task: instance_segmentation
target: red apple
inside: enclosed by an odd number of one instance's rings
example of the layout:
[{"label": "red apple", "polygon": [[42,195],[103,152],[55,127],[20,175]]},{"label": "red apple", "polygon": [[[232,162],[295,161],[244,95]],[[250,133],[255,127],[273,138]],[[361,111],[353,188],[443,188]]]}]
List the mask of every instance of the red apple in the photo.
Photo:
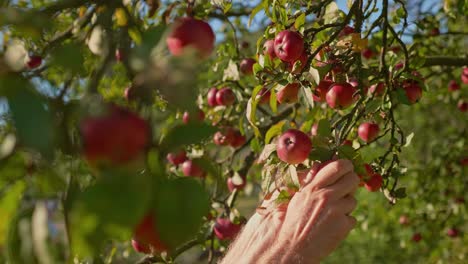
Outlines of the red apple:
[{"label": "red apple", "polygon": [[379,82],[378,84],[371,85],[369,89],[369,94],[378,97],[384,95],[385,91],[385,84],[383,82]]},{"label": "red apple", "polygon": [[461,75],[461,79],[464,84],[468,84],[468,67],[464,67]]},{"label": "red apple", "polygon": [[278,92],[277,97],[277,99],[280,104],[287,103],[293,103],[297,102],[298,98],[299,88],[300,90],[300,84],[298,83],[292,83],[288,84]]},{"label": "red apple", "polygon": [[[308,60],[308,55],[305,50],[304,50],[300,57],[295,61],[293,62],[289,62],[287,63],[287,67],[288,71],[293,73],[296,74],[301,73],[305,66]],[[294,66],[297,61],[300,61],[300,66],[296,66],[296,67],[294,70]]]},{"label": "red apple", "polygon": [[450,228],[447,230],[447,234],[448,236],[454,238],[452,237],[457,237],[459,233],[458,229],[454,228]]},{"label": "red apple", "polygon": [[307,159],[312,147],[312,143],[308,135],[303,132],[299,130],[295,129],[290,129],[281,135],[278,142],[276,149],[278,157],[283,161],[290,164],[298,164],[302,162]]},{"label": "red apple", "polygon": [[450,80],[452,81],[449,81],[448,88],[449,91],[455,91],[460,89],[460,85],[454,80]]},{"label": "red apple", "polygon": [[218,218],[216,221],[214,228],[214,232],[217,238],[221,240],[226,240],[235,238],[241,229],[241,225],[232,223],[229,218]]},{"label": "red apple", "polygon": [[263,48],[263,54],[270,57],[270,59],[272,59],[276,58],[276,56],[274,46],[274,40],[272,39],[265,41]]},{"label": "red apple", "polygon": [[235,148],[237,148],[243,146],[245,144],[246,140],[245,136],[244,136],[239,132],[241,131],[235,130],[234,133],[232,141],[230,143],[231,146]]},{"label": "red apple", "polygon": [[252,75],[253,73],[253,66],[256,62],[254,59],[250,58],[245,58],[247,59],[243,59],[240,63],[240,68],[239,66],[241,73],[242,73],[246,75]]},{"label": "red apple", "polygon": [[368,48],[367,48],[362,51],[362,55],[364,58],[369,59],[375,56],[375,54],[372,49]]},{"label": "red apple", "polygon": [[462,112],[466,112],[468,108],[468,105],[466,101],[462,100],[460,100],[457,105],[458,109]]},{"label": "red apple", "polygon": [[354,27],[352,27],[348,25],[346,25],[339,34],[338,37],[343,37],[351,34],[355,32],[355,31]]},{"label": "red apple", "polygon": [[318,134],[318,124],[316,123],[312,125],[311,130],[311,136],[314,137],[312,136],[317,136]]},{"label": "red apple", "polygon": [[34,56],[30,56],[29,59],[26,64],[28,69],[34,69],[38,67],[42,64],[42,57],[37,55],[32,55]]},{"label": "red apple", "polygon": [[405,215],[401,215],[399,219],[399,221],[400,225],[404,225],[405,226],[409,224],[409,218]]},{"label": "red apple", "polygon": [[350,140],[344,140],[341,145],[345,145],[352,146],[352,141]]},{"label": "red apple", "polygon": [[263,87],[258,93],[256,97],[256,98],[260,98],[259,103],[260,104],[268,104],[270,100],[271,93],[270,90],[265,87]]},{"label": "red apple", "polygon": [[245,187],[246,183],[246,179],[245,177],[237,176],[232,176],[234,177],[229,177],[227,180],[227,185],[230,192],[233,192],[236,188],[237,190],[241,190]]},{"label": "red apple", "polygon": [[123,59],[123,51],[120,49],[116,49],[115,53],[115,57],[118,62],[121,62]]},{"label": "red apple", "polygon": [[283,61],[288,62],[295,62],[302,55],[304,48],[304,42],[302,36],[298,33],[294,31],[287,30],[283,30],[275,36],[274,45],[275,55]]},{"label": "red apple", "polygon": [[436,27],[436,28],[431,29],[431,31],[429,33],[430,36],[436,36],[440,34],[439,28]]},{"label": "red apple", "polygon": [[397,63],[394,67],[394,70],[397,71],[403,68],[404,67],[404,63],[402,62]]},{"label": "red apple", "polygon": [[351,84],[347,83],[333,83],[335,84],[331,85],[329,90],[326,95],[326,99],[327,103],[331,108],[336,109],[344,109],[350,106],[353,102],[353,96],[356,91],[356,90]]},{"label": "red apple", "polygon": [[84,156],[90,163],[105,162],[109,162],[113,164],[122,164],[133,160],[144,153],[145,149],[150,142],[151,135],[149,126],[146,121],[135,114],[125,109],[113,105],[107,114],[99,117],[88,117],[81,122],[81,132],[83,139]]},{"label": "red apple", "polygon": [[188,124],[190,122],[200,122],[204,120],[205,118],[205,113],[200,109],[198,109],[197,112],[197,116],[195,119],[188,111],[184,112],[182,120],[183,120],[183,123]]},{"label": "red apple", "polygon": [[410,103],[413,104],[417,102],[422,96],[422,89],[416,81],[408,81],[403,84],[403,88],[405,91],[405,93]]},{"label": "red apple", "polygon": [[188,47],[192,47],[203,57],[208,57],[214,49],[215,35],[210,25],[204,21],[189,17],[185,17],[176,21],[170,33],[166,40],[167,45],[171,54],[175,56],[179,56],[183,54],[184,50]]},{"label": "red apple", "polygon": [[326,95],[330,88],[330,87],[333,83],[332,79],[324,78],[325,79],[321,80],[315,89],[313,93],[313,100],[319,102],[325,101],[326,99]]},{"label": "red apple", "polygon": [[371,142],[378,136],[379,130],[380,130],[378,125],[376,123],[366,122],[364,123],[362,123],[358,128],[358,136],[365,142]]},{"label": "red apple", "polygon": [[381,187],[383,183],[383,178],[380,174],[374,173],[369,180],[364,183],[365,187],[368,191],[373,192],[378,191]]},{"label": "red apple", "polygon": [[151,253],[151,251],[160,252],[167,251],[168,249],[159,238],[159,234],[155,225],[156,224],[154,216],[151,214],[147,214],[142,220],[135,228],[133,237],[132,244],[134,248],[137,252],[147,253]]},{"label": "red apple", "polygon": [[214,134],[213,139],[214,143],[217,145],[223,146],[232,144],[232,142],[234,142],[236,135],[235,131],[232,128],[228,127],[229,128],[225,128],[220,131],[219,131]]},{"label": "red apple", "polygon": [[218,90],[217,88],[213,87],[208,91],[207,98],[207,102],[209,106],[213,107],[218,105],[216,98],[216,97]]},{"label": "red apple", "polygon": [[419,233],[415,233],[414,235],[413,233],[412,240],[412,241],[416,242],[420,242],[418,241],[422,240],[422,235]]},{"label": "red apple", "polygon": [[168,161],[172,164],[176,166],[180,164],[181,164],[187,160],[187,156],[185,151],[183,150],[179,150],[181,151],[168,153],[166,157]]},{"label": "red apple", "polygon": [[221,89],[216,93],[216,101],[218,105],[230,106],[231,105],[236,101],[236,97],[233,91],[229,88],[226,87]]},{"label": "red apple", "polygon": [[186,160],[182,165],[182,171],[185,176],[197,177],[201,178],[205,177],[205,173],[202,169],[202,168],[197,165],[196,163],[191,160]]},{"label": "red apple", "polygon": [[361,180],[360,184],[358,185],[362,187],[366,181],[370,180],[371,178],[375,173],[372,167],[368,164],[364,164],[365,170],[366,170],[366,174],[362,175],[358,175],[358,176]]}]

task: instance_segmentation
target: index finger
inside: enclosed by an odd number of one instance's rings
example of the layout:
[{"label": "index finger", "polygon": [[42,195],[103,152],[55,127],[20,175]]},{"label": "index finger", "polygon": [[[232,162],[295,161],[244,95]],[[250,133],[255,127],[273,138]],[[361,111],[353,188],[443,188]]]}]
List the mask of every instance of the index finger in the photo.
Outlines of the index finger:
[{"label": "index finger", "polygon": [[312,180],[309,184],[304,187],[304,190],[314,191],[315,190],[320,189],[333,184],[345,175],[353,171],[354,167],[351,161],[345,159],[341,159],[332,162],[322,168]]}]

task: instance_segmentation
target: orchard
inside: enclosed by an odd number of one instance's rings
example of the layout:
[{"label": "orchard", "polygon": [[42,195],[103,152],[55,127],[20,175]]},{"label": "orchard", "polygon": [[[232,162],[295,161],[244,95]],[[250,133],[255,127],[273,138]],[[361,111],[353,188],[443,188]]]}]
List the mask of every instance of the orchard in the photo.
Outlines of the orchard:
[{"label": "orchard", "polygon": [[311,170],[312,176],[334,159],[350,159],[361,181],[357,194],[356,227],[325,263],[468,263],[468,193],[468,150],[467,145],[468,58],[467,3],[463,0],[354,0],[350,1],[224,0],[161,1],[157,0],[89,1],[85,0],[27,1],[2,0],[0,4],[0,263],[216,263],[221,259],[246,222],[264,199],[284,206],[301,188],[303,172]]}]

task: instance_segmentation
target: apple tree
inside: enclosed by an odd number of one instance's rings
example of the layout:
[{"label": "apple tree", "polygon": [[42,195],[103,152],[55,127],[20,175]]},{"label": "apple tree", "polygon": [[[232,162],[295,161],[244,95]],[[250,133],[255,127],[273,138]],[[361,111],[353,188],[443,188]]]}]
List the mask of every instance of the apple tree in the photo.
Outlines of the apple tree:
[{"label": "apple tree", "polygon": [[174,263],[213,263],[221,258],[250,215],[263,209],[257,206],[260,200],[273,200],[279,206],[288,202],[304,183],[304,174],[312,169],[309,178],[333,159],[351,159],[364,187],[357,192],[359,206],[354,214],[359,222],[358,227],[325,263],[394,263],[398,261],[421,263],[464,263],[468,256],[467,217],[467,140],[468,34],[466,30],[468,6],[465,0],[393,0],[314,1],[260,0],[252,1],[210,0],[165,1],[155,0],[91,1],[84,0],[16,1],[2,0],[0,7],[0,261],[10,263]]}]

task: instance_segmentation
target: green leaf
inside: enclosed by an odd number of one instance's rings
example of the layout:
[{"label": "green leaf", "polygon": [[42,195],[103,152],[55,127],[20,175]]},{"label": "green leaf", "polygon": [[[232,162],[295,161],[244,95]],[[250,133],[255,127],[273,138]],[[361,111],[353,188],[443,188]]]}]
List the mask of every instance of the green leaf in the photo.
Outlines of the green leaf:
[{"label": "green leaf", "polygon": [[414,132],[413,132],[407,136],[405,142],[404,146],[402,147],[408,147],[410,145],[412,140],[414,136]]},{"label": "green leaf", "polygon": [[251,25],[251,23],[256,14],[262,10],[263,10],[265,5],[264,6],[265,1],[262,3],[257,5],[251,12],[250,17],[249,15],[248,27],[252,26]]},{"label": "green leaf", "polygon": [[267,132],[265,138],[265,144],[269,144],[271,139],[276,136],[280,134],[281,134],[282,130],[283,127],[286,122],[286,120],[282,120],[276,124],[270,127],[270,128]]},{"label": "green leaf", "polygon": [[199,143],[203,140],[209,137],[214,134],[217,130],[217,128],[205,123],[201,122],[193,122],[191,123],[178,125],[169,130],[167,134],[163,140],[162,145],[163,149],[168,150],[177,150],[181,147],[187,146],[187,145]]},{"label": "green leaf", "polygon": [[330,123],[328,119],[321,119],[318,124],[318,128],[317,132],[319,136],[323,137],[327,137],[331,136],[331,127]]},{"label": "green leaf", "polygon": [[331,159],[334,153],[332,150],[324,148],[318,147],[314,147],[310,153],[309,155],[309,159],[314,161],[317,160],[323,162],[323,161],[327,161]]},{"label": "green leaf", "polygon": [[403,188],[400,188],[396,190],[395,191],[393,195],[394,197],[399,198],[405,198],[407,196],[406,192],[406,188],[402,187]]},{"label": "green leaf", "polygon": [[[4,193],[4,195],[0,197],[0,214],[2,218],[2,221],[0,221],[0,247],[5,246],[6,241],[9,230],[10,221],[16,213],[20,203],[25,188],[25,184],[23,181],[19,181],[14,184],[8,187],[8,192]],[[2,185],[2,189],[7,186]]]},{"label": "green leaf", "polygon": [[296,19],[294,23],[294,27],[298,30],[305,24],[305,13],[301,13]]},{"label": "green leaf", "polygon": [[175,248],[184,242],[196,236],[203,222],[203,217],[206,216],[209,210],[209,197],[199,182],[191,178],[181,178],[163,183],[159,187],[156,193],[156,199],[154,205],[154,209],[157,227],[162,241],[170,248]]},{"label": "green leaf", "polygon": [[52,51],[52,58],[51,62],[53,65],[63,69],[67,69],[74,73],[80,72],[83,68],[84,60],[81,49],[80,45],[73,43],[69,43],[63,45]]}]

